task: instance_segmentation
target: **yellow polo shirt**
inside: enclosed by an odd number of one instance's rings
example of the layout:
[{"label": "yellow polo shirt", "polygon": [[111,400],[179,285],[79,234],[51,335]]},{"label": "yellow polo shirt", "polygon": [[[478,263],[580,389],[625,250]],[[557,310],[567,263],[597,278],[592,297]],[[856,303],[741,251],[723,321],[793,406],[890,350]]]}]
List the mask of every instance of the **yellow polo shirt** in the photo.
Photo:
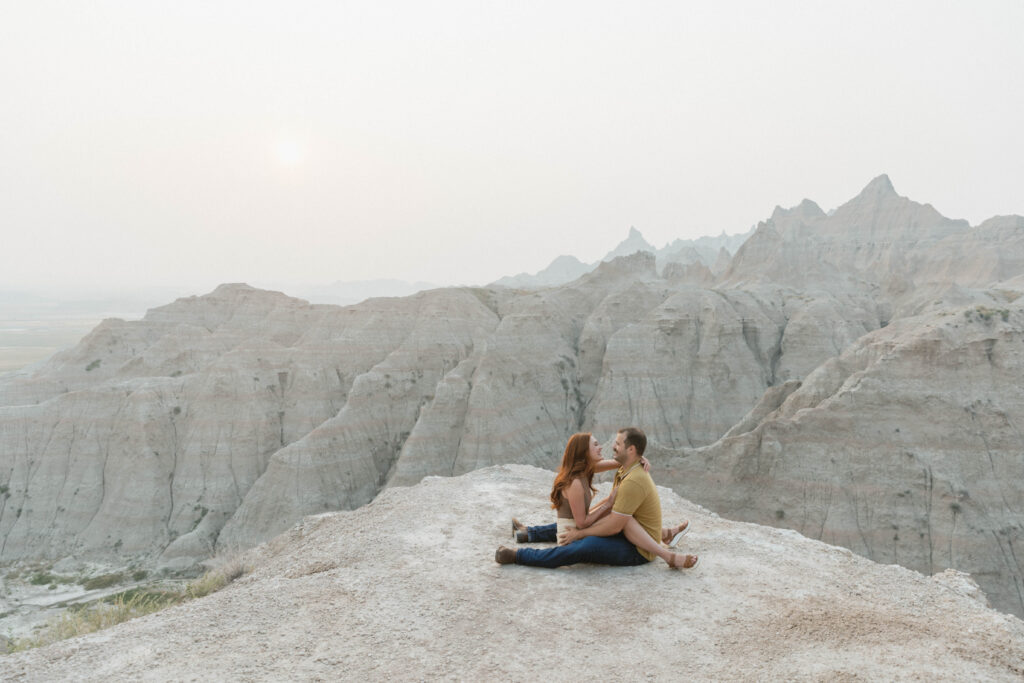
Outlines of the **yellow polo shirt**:
[{"label": "yellow polo shirt", "polygon": [[[655,484],[649,474],[638,462],[627,471],[618,470],[615,477],[613,487],[619,489],[612,510],[616,512],[633,516],[655,542],[660,543],[661,527],[661,510],[660,501]],[[656,555],[646,550],[637,548],[638,552],[649,560],[654,560]]]}]

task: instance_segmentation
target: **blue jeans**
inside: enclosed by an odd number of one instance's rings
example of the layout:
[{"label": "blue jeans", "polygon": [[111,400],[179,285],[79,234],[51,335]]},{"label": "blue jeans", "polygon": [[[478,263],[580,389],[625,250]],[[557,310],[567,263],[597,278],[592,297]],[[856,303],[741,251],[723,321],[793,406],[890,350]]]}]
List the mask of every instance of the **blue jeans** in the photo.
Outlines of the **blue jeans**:
[{"label": "blue jeans", "polygon": [[544,549],[520,548],[516,551],[516,564],[552,568],[579,563],[590,563],[623,566],[634,566],[650,562],[638,552],[633,544],[627,540],[623,533],[608,537],[588,536],[567,545]]},{"label": "blue jeans", "polygon": [[546,542],[557,542],[557,522],[552,524],[527,527],[528,543]]}]

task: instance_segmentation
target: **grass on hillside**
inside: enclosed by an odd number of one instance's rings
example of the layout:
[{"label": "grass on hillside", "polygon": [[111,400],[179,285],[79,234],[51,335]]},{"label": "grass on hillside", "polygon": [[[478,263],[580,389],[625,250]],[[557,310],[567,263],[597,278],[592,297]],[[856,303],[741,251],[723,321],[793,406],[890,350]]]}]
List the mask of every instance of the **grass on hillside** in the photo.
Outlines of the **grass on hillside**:
[{"label": "grass on hillside", "polygon": [[134,588],[79,606],[69,607],[65,612],[51,619],[32,636],[14,639],[9,642],[9,652],[15,652],[49,645],[56,642],[108,628],[131,619],[153,613],[183,602],[205,596],[220,590],[252,570],[240,556],[232,556],[179,591],[160,590],[151,588]]}]

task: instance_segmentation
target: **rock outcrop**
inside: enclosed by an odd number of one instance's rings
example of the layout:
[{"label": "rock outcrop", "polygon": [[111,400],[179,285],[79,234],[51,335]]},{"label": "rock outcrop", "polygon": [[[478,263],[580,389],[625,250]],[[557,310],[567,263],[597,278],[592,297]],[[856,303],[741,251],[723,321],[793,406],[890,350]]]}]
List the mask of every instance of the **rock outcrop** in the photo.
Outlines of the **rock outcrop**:
[{"label": "rock outcrop", "polygon": [[1024,614],[1024,574],[1020,550],[1024,545],[1024,491],[1018,483],[1024,480],[1024,385],[1024,307],[1018,301],[1000,308],[972,307],[902,319],[862,337],[841,354],[810,373],[799,388],[773,397],[754,419],[746,420],[713,445],[701,449],[661,452],[670,471],[660,480],[693,500],[737,518],[789,527],[885,563],[897,563],[930,574],[948,567],[971,573],[997,606]]},{"label": "rock outcrop", "polygon": [[[731,258],[722,250],[714,263],[659,263],[659,255],[645,250],[605,262],[570,283],[544,289],[454,288],[425,291],[410,297],[372,299],[351,307],[317,306],[277,293],[233,284],[150,311],[142,321],[106,320],[78,345],[30,371],[0,376],[0,561],[94,555],[140,557],[159,565],[186,568],[219,549],[254,545],[284,530],[304,515],[362,506],[386,488],[509,462],[554,468],[569,434],[586,429],[605,439],[624,423],[644,426],[655,450],[673,459],[665,482],[724,515],[793,528],[878,559],[931,573],[950,566],[972,572],[997,606],[1024,615],[1023,559],[1016,549],[1024,522],[1020,495],[1005,485],[1020,475],[1018,426],[1024,370],[1016,349],[1024,340],[1024,218],[996,217],[974,228],[898,195],[883,175],[830,214],[810,201],[774,212]],[[693,258],[698,246],[674,244],[678,252]]]},{"label": "rock outcrop", "polygon": [[541,523],[551,517],[546,498],[554,473],[524,466],[499,466],[455,478],[429,478],[413,488],[392,488],[358,511],[314,515],[254,552],[255,571],[218,593],[116,627],[37,650],[0,657],[5,680],[21,683],[70,679],[86,681],[157,680],[579,680],[581,670],[616,680],[891,680],[895,679],[1017,681],[1024,675],[1024,622],[988,608],[969,575],[948,571],[931,577],[894,565],[879,565],[841,548],[806,539],[795,532],[724,520],[660,488],[665,517],[692,520],[684,551],[698,553],[702,563],[692,571],[671,570],[662,562],[629,568],[583,565],[557,570],[497,565],[492,558],[498,543],[508,543],[508,518],[512,513]]}]

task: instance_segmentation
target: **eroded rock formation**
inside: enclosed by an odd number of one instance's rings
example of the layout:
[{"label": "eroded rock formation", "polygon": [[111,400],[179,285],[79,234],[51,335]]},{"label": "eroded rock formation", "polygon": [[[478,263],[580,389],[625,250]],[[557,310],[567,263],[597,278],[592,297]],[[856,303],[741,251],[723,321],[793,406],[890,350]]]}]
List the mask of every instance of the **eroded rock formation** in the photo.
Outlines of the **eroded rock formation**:
[{"label": "eroded rock formation", "polygon": [[0,376],[0,560],[89,554],[141,556],[169,566],[185,567],[221,548],[253,545],[285,529],[305,514],[363,506],[388,485],[411,485],[427,475],[451,476],[511,461],[554,469],[567,435],[585,429],[606,438],[625,423],[644,426],[656,451],[672,459],[667,481],[690,497],[726,515],[794,528],[877,559],[931,572],[950,566],[971,571],[999,607],[1024,614],[1019,538],[1024,523],[1020,494],[1010,483],[1022,475],[1018,426],[1024,371],[1016,348],[1024,348],[1024,218],[999,216],[974,228],[898,195],[883,175],[854,199],[828,215],[811,201],[772,214],[731,258],[724,250],[713,266],[658,262],[654,253],[640,252],[604,263],[573,282],[548,289],[446,288],[346,307],[316,306],[281,294],[233,284],[153,310],[142,321],[107,320],[79,344],[33,371]]}]

